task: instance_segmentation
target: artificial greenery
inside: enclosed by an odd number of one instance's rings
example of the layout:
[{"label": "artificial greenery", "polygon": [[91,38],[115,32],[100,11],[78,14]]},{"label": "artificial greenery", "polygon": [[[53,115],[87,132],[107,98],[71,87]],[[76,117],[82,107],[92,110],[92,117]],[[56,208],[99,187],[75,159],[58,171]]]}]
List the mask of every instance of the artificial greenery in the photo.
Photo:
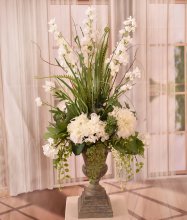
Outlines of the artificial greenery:
[{"label": "artificial greenery", "polygon": [[102,144],[99,144],[92,146],[87,149],[85,153],[86,155],[86,169],[87,175],[89,179],[90,183],[94,182],[101,177],[100,175],[102,171],[102,167],[103,169],[105,164],[107,154],[106,149],[106,147]]},{"label": "artificial greenery", "polygon": [[[54,65],[58,67],[62,70],[63,74],[56,75],[45,77],[55,81],[46,82],[45,90],[51,92],[54,98],[55,103],[62,104],[52,106],[47,103],[41,101],[39,97],[36,100],[39,106],[46,103],[50,108],[53,120],[49,125],[45,134],[45,138],[48,143],[43,147],[45,155],[54,159],[54,165],[59,171],[59,177],[63,179],[68,177],[68,158],[71,154],[78,155],[84,152],[87,156],[87,172],[91,182],[98,176],[100,171],[105,163],[107,150],[117,151],[119,160],[124,163],[124,168],[127,172],[128,176],[132,175],[131,163],[137,159],[136,156],[143,157],[145,145],[137,132],[135,132],[136,118],[135,110],[131,108],[127,100],[122,106],[119,100],[135,83],[134,80],[140,76],[140,70],[135,66],[136,54],[133,60],[129,63],[128,51],[132,48],[130,45],[136,25],[135,18],[129,17],[124,23],[125,27],[120,32],[121,38],[117,45],[112,52],[111,56],[108,57],[108,53],[110,34],[110,27],[104,28],[103,34],[98,36],[94,30],[93,8],[89,8],[87,12],[86,29],[81,29],[81,36],[79,36],[76,25],[75,28],[74,45],[72,46],[66,41],[62,34],[57,30],[57,26],[54,19],[49,22],[50,26],[50,32],[53,32],[59,48],[58,52],[59,56]],[[136,171],[140,170],[142,166],[141,162],[135,162],[137,167]],[[125,65],[125,70],[122,74],[119,71],[121,65]]]},{"label": "artificial greenery", "polygon": [[72,152],[72,151],[71,147],[68,147],[60,144],[58,153],[58,157],[57,158],[53,160],[54,167],[58,170],[58,179],[60,180],[64,180],[70,178],[69,171],[69,166],[67,157],[68,159],[71,156]]}]

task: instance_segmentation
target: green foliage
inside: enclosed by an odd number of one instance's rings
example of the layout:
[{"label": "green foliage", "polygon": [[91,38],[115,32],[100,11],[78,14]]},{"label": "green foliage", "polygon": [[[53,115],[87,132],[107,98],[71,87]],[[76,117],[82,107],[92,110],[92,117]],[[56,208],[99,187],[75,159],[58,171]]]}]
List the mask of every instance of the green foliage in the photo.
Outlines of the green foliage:
[{"label": "green foliage", "polygon": [[63,112],[58,108],[50,110],[49,111],[53,114],[53,118],[55,122],[59,122],[64,120],[63,119],[65,118],[65,113]]},{"label": "green foliage", "polygon": [[86,167],[87,175],[91,183],[96,181],[100,176],[101,169],[104,167],[106,159],[106,147],[102,144],[97,144],[88,148],[87,147],[86,154],[87,158],[86,159]]},{"label": "green foliage", "polygon": [[66,100],[67,99],[67,95],[61,90],[60,89],[56,89],[56,91],[55,89],[53,94],[55,98],[56,97],[59,101]]},{"label": "green foliage", "polygon": [[102,119],[105,120],[106,120],[107,116],[108,118],[108,113],[112,112],[114,108],[114,106],[119,107],[121,107],[121,105],[117,98],[118,97],[113,96],[109,98],[108,98],[106,103],[105,108],[102,115],[101,116]]},{"label": "green foliage", "polygon": [[112,116],[108,116],[107,120],[107,124],[106,125],[105,130],[110,136],[115,133],[115,132],[117,128],[117,122],[116,118]]},{"label": "green foliage", "polygon": [[[75,73],[70,64],[67,60],[65,60],[73,76],[66,75],[63,77],[57,75],[56,78],[59,84],[62,88],[66,88],[67,92],[66,93],[61,90],[55,90],[54,94],[58,100],[68,100],[71,105],[71,111],[76,112],[76,114],[85,113],[90,114],[94,112],[98,113],[101,115],[104,111],[103,104],[107,101],[108,97],[108,93],[110,90],[110,83],[111,79],[110,72],[107,67],[106,69],[105,62],[108,46],[109,32],[109,28],[106,28],[101,41],[95,48],[95,56],[91,55],[89,58],[89,65],[90,66],[86,67],[84,61],[84,57],[82,53],[77,54],[79,60],[81,72],[78,69],[78,73]],[[80,41],[78,36],[76,36],[76,43],[80,48]],[[62,68],[57,59],[56,61],[58,66]],[[71,97],[75,97],[72,99]]]},{"label": "green foliage", "polygon": [[[143,166],[143,162],[139,161],[141,162],[138,161],[135,155],[128,154],[124,154],[118,151],[115,151],[113,154],[116,163],[117,169],[117,177],[120,178],[124,177],[125,174],[125,180],[127,181],[133,178],[134,174],[134,168],[136,172],[136,173],[140,172]],[[135,160],[135,164],[134,162]]]},{"label": "green foliage", "polygon": [[[110,29],[106,27],[102,36],[99,42],[92,42],[89,46],[88,60],[86,64],[86,59],[82,51],[81,45],[79,37],[76,32],[74,40],[79,49],[75,51],[71,48],[73,56],[76,55],[76,69],[67,58],[64,54],[63,60],[68,70],[62,66],[56,58],[57,65],[66,73],[63,75],[48,76],[51,78],[56,79],[56,87],[51,90],[57,102],[65,101],[66,105],[66,111],[62,112],[58,107],[54,107],[49,111],[52,113],[53,121],[47,129],[45,135],[45,139],[52,138],[59,149],[57,157],[54,161],[54,165],[59,171],[59,179],[67,178],[69,171],[67,158],[71,155],[72,151],[75,155],[79,155],[85,152],[87,157],[86,163],[87,167],[87,174],[91,182],[94,182],[98,177],[105,164],[106,156],[108,147],[105,146],[111,145],[119,154],[121,161],[125,168],[128,176],[130,179],[132,173],[132,169],[131,165],[136,155],[143,155],[144,151],[144,144],[138,137],[137,133],[125,139],[118,138],[116,134],[117,128],[117,121],[115,117],[109,115],[109,113],[113,111],[114,107],[122,107],[118,100],[119,96],[124,93],[120,89],[125,83],[123,80],[117,84],[117,78],[119,73],[113,73],[113,76],[111,75],[110,62],[106,64],[106,59],[109,40]],[[100,120],[106,122],[105,130],[111,138],[103,143],[99,139],[96,144],[91,143],[75,144],[69,139],[69,135],[67,131],[67,127],[71,120],[83,113],[87,114],[89,119],[91,113],[95,113],[100,116]],[[136,162],[136,170],[137,172],[142,168],[142,163]],[[130,108],[127,103],[125,107]],[[134,65],[132,64],[129,69]]]},{"label": "green foliage", "polygon": [[44,135],[44,137],[47,141],[48,138],[54,138],[52,139],[56,140],[60,139],[63,140],[68,136],[67,129],[67,125],[69,124],[70,120],[79,115],[78,114],[75,110],[74,105],[74,104],[75,103],[71,103],[73,104],[67,105],[67,113],[60,111],[58,108],[50,110],[51,114],[52,113],[54,121],[54,123],[50,123],[51,126],[47,127],[47,131]]},{"label": "green foliage", "polygon": [[47,126],[47,131],[44,135],[45,140],[46,139],[51,138],[55,140],[61,139],[65,139],[67,136],[66,132],[67,128],[67,124],[62,122],[57,122],[56,124],[52,124],[52,126],[48,127]]},{"label": "green foliage", "polygon": [[[118,176],[123,175],[125,170],[125,174],[126,180],[131,180],[134,175],[134,171],[135,169],[136,173],[140,172],[143,166],[143,162],[139,162],[136,156],[136,155],[140,155],[138,156],[142,157],[144,156],[144,143],[138,137],[138,132],[136,132],[135,135],[131,135],[131,136],[125,139],[117,139],[114,137],[112,143],[113,141],[113,146],[112,144],[113,150],[113,156],[114,156],[117,167],[118,172]],[[135,160],[135,164],[134,162]]]},{"label": "green foliage", "polygon": [[58,153],[57,158],[53,160],[54,167],[58,170],[58,178],[59,182],[65,179],[70,178],[69,173],[69,166],[68,161],[67,159],[71,156],[72,152],[71,147],[69,146],[65,146],[64,144],[60,144],[59,146],[58,144],[59,149]]},{"label": "green foliage", "polygon": [[140,172],[140,171],[143,167],[144,163],[142,162],[138,162],[138,160],[135,164],[136,168],[136,173]]},{"label": "green foliage", "polygon": [[85,145],[84,143],[82,144],[76,144],[72,143],[72,150],[75,155],[80,155],[84,149]]},{"label": "green foliage", "polygon": [[124,155],[126,154],[135,155],[143,155],[144,153],[144,145],[142,141],[137,136],[137,134],[130,136],[129,138],[125,139],[119,138],[121,139],[115,139],[112,141],[112,145],[114,149],[115,149]]}]

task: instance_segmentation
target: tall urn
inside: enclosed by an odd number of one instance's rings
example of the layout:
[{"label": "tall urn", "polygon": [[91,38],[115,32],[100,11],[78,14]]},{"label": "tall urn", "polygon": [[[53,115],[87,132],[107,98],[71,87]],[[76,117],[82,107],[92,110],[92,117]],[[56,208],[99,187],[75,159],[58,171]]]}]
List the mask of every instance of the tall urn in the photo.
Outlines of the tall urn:
[{"label": "tall urn", "polygon": [[113,213],[111,205],[110,199],[105,190],[99,183],[100,179],[106,174],[108,168],[106,163],[106,159],[108,154],[108,150],[105,146],[101,144],[99,146],[98,144],[88,148],[82,153],[84,161],[84,164],[82,168],[84,174],[88,177],[89,181],[89,185],[85,188],[82,194],[79,198],[78,203],[78,217],[81,218],[102,218],[113,217]]}]

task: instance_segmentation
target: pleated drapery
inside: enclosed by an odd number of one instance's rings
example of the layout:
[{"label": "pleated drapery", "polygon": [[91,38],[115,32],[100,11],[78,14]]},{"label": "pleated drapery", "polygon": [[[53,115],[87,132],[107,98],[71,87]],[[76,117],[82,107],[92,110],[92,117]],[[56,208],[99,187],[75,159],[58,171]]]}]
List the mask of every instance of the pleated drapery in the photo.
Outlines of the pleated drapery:
[{"label": "pleated drapery", "polygon": [[48,160],[43,156],[41,148],[43,140],[43,133],[50,116],[44,109],[37,109],[34,102],[35,98],[44,91],[41,88],[41,82],[34,79],[34,76],[49,72],[49,67],[39,59],[38,52],[32,41],[36,42],[39,44],[46,59],[48,59],[48,45],[47,14],[48,2],[44,0],[37,1],[37,0],[32,1],[28,0],[20,1],[13,0],[9,1],[3,0],[0,3],[0,36],[1,54],[0,58],[1,68],[1,86],[2,84],[1,95],[3,98],[3,105],[2,126],[4,127],[3,146],[7,153],[5,157],[7,165],[8,186],[11,195],[15,195],[24,192],[45,188],[53,188],[54,182],[53,175],[52,162]]},{"label": "pleated drapery", "polygon": [[135,105],[138,110],[139,125],[141,130],[147,130],[150,136],[149,145],[146,155],[146,164],[145,177],[150,178],[165,177],[186,172],[187,167],[186,144],[186,112],[186,87],[184,86],[186,82],[185,57],[186,31],[186,1],[164,0],[143,0],[134,2],[133,10],[137,21],[136,43],[138,48],[137,58],[143,72],[142,80],[137,83],[134,93],[134,101]]},{"label": "pleated drapery", "polygon": [[[52,37],[48,32],[48,21],[55,16],[60,30],[71,43],[72,39],[72,16],[78,25],[84,18],[84,13],[89,4],[95,5],[98,15],[102,13],[104,19],[98,19],[98,27],[101,28],[111,23],[115,24],[119,23],[114,18],[116,15],[117,9],[112,13],[111,5],[114,5],[114,1],[94,1],[84,4],[77,1],[53,0],[8,0],[10,1],[2,0],[0,3],[0,14],[1,18],[0,22],[0,41],[1,47],[0,51],[1,75],[0,87],[1,103],[1,123],[0,148],[1,152],[0,163],[1,164],[0,171],[1,176],[0,181],[0,187],[7,186],[11,195],[16,195],[23,192],[28,192],[37,189],[52,188],[58,185],[56,172],[53,170],[52,161],[44,156],[41,147],[44,143],[43,134],[49,121],[51,121],[51,117],[46,108],[37,108],[34,101],[37,96],[49,102],[53,101],[50,96],[45,93],[42,87],[44,81],[34,79],[35,76],[45,76],[55,74],[59,71],[41,60],[38,49],[35,43],[39,45],[44,59],[53,63],[56,55],[56,46]],[[83,162],[81,156],[77,157],[72,156],[70,159],[70,173],[72,178],[69,182],[83,181],[82,166]],[[109,177],[113,176],[112,158],[110,154],[107,161],[109,168],[107,175]],[[121,10],[122,15],[124,10]]]},{"label": "pleated drapery", "polygon": [[[139,131],[150,133],[150,145],[145,154],[145,164],[144,171],[138,177],[145,179],[153,177],[173,175],[177,171],[186,169],[186,131],[184,125],[184,116],[182,108],[186,105],[184,101],[186,93],[181,86],[178,90],[174,89],[174,83],[178,86],[185,83],[177,79],[176,62],[183,63],[178,57],[179,53],[184,54],[182,46],[186,41],[185,24],[186,3],[175,4],[175,0],[100,0],[85,1],[71,0],[0,0],[0,7],[0,188],[8,188],[12,196],[20,193],[57,186],[56,173],[53,168],[52,161],[44,156],[41,147],[44,143],[43,134],[49,121],[51,121],[51,116],[46,108],[37,108],[34,101],[37,96],[41,96],[44,100],[53,101],[51,97],[45,93],[42,87],[45,81],[33,79],[37,76],[45,76],[55,74],[59,71],[41,60],[37,46],[33,42],[39,44],[44,59],[53,63],[56,55],[56,46],[52,37],[48,32],[48,21],[55,16],[60,30],[71,43],[73,37],[72,24],[72,16],[78,25],[84,18],[84,12],[88,5],[94,4],[99,17],[102,13],[102,19],[98,18],[98,27],[101,28],[108,24],[111,28],[111,51],[118,40],[118,31],[122,26],[122,22],[130,15],[134,15],[138,23],[131,55],[137,50],[137,56],[136,65],[142,70],[142,78],[128,95],[132,100],[137,111]],[[84,180],[82,172],[82,157],[70,157],[71,178],[70,183]],[[108,158],[109,170],[107,176],[112,177],[115,173],[113,167],[111,154]],[[179,103],[183,103],[182,107],[178,107]]]}]

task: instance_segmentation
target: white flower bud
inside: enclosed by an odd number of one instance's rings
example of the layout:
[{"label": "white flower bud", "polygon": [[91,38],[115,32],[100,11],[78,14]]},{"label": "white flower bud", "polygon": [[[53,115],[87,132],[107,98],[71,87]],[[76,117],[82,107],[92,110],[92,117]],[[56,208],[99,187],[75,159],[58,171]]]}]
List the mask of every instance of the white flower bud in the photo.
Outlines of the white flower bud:
[{"label": "white flower bud", "polygon": [[35,100],[36,104],[38,107],[42,106],[42,102],[40,97],[37,97]]}]

